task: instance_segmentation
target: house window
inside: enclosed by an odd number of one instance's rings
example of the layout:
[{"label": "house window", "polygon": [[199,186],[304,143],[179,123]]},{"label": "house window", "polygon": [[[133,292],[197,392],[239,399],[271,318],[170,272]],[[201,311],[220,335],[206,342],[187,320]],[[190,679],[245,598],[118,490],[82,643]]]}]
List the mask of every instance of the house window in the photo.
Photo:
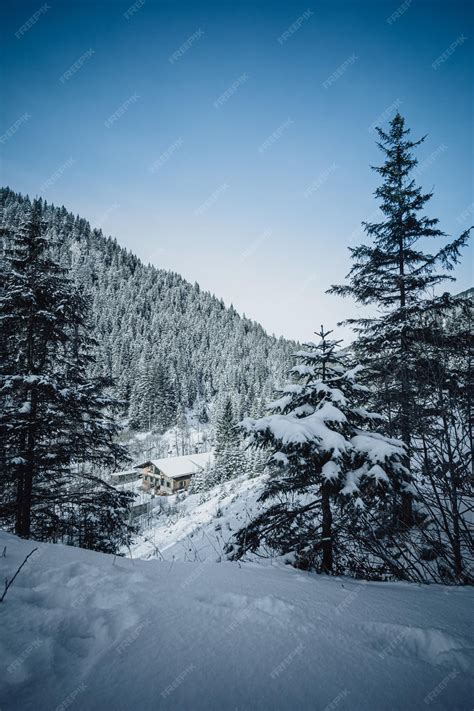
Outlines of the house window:
[{"label": "house window", "polygon": [[166,484],[166,485],[169,489],[171,485],[169,481],[167,481]]}]

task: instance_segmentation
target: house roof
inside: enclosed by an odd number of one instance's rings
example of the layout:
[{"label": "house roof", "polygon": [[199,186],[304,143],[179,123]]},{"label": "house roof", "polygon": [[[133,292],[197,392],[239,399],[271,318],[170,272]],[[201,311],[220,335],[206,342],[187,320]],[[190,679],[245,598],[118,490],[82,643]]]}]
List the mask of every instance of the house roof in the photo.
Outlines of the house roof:
[{"label": "house roof", "polygon": [[150,460],[139,465],[140,469],[150,463],[152,464],[166,476],[170,478],[177,478],[188,475],[192,475],[203,469],[212,462],[213,458],[212,452],[201,453],[181,456]]}]

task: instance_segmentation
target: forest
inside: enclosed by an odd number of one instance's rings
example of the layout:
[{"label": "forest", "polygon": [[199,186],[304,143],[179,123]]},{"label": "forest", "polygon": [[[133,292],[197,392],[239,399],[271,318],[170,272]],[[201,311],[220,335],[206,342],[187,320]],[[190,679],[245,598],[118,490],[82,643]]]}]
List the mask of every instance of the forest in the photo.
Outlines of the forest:
[{"label": "forest", "polygon": [[261,512],[237,531],[226,549],[228,559],[289,554],[295,567],[333,575],[343,574],[368,580],[402,580],[463,585],[473,583],[472,410],[472,291],[456,294],[452,274],[468,243],[470,228],[450,240],[429,211],[431,194],[416,183],[417,149],[424,139],[413,139],[403,117],[398,112],[386,129],[377,128],[381,162],[374,168],[380,181],[374,197],[382,215],[380,221],[364,223],[365,242],[351,248],[352,270],[330,291],[367,308],[363,317],[346,319],[354,338],[347,344],[337,339],[337,324],[328,324],[321,313],[305,345],[268,335],[261,326],[176,274],[146,264],[66,209],[4,189],[0,193],[2,246],[1,329],[1,433],[0,524],[22,538],[56,542],[123,555],[140,528],[128,515],[134,494],[111,487],[104,475],[134,462],[127,437],[140,432],[154,433],[158,438],[174,427],[186,429],[189,418],[208,426],[216,460],[212,470],[194,481],[192,491],[201,493],[238,476],[262,477]]}]

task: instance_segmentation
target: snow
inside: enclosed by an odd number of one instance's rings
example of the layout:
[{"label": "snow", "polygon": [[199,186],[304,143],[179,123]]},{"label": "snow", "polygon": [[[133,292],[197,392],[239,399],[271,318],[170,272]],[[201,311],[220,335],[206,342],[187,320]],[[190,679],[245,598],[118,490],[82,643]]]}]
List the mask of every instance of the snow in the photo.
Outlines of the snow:
[{"label": "snow", "polygon": [[286,395],[273,401],[268,404],[268,410],[277,410],[282,411],[293,401],[293,397],[290,395]]},{"label": "snow", "polygon": [[237,529],[248,523],[249,519],[260,511],[261,507],[257,500],[262,491],[265,476],[249,479],[244,475],[238,478],[215,487],[206,493],[172,495],[165,498],[158,497],[157,507],[146,522],[147,527],[131,547],[133,557],[202,562],[207,561],[217,562],[225,559],[225,549]]},{"label": "snow", "polygon": [[373,583],[311,575],[280,565],[181,562],[130,560],[54,544],[37,544],[0,532],[0,547],[6,546],[6,557],[0,557],[1,573],[10,578],[29,551],[39,546],[13,584],[0,608],[2,614],[0,700],[2,711],[45,711],[70,708],[91,711],[159,711],[164,708],[182,711],[307,711],[342,710],[359,711],[401,711],[423,709],[465,711],[472,708],[473,683],[469,671],[474,661],[474,645],[469,628],[474,599],[473,589],[393,583]]},{"label": "snow", "polygon": [[323,465],[322,470],[322,475],[325,480],[337,480],[340,474],[340,468],[338,464],[334,460],[330,460]]},{"label": "snow", "polygon": [[274,453],[271,457],[271,461],[282,464],[283,466],[287,466],[289,464],[289,460],[286,454],[283,452],[278,451]]},{"label": "snow", "polygon": [[388,484],[390,483],[389,477],[379,464],[378,464],[371,467],[367,473],[367,475],[373,478],[378,482],[382,481]]},{"label": "snow", "polygon": [[165,475],[172,478],[183,476],[189,474],[194,474],[211,464],[213,460],[213,455],[210,451],[205,453],[185,455],[181,456],[156,459],[151,460],[151,463],[161,472]]},{"label": "snow", "polygon": [[376,433],[365,433],[352,437],[351,441],[354,447],[360,452],[366,453],[374,464],[384,464],[386,460],[395,454],[402,456],[405,454],[404,447],[400,440],[392,439]]},{"label": "snow", "polygon": [[302,418],[296,418],[293,414],[285,415],[276,414],[258,419],[246,418],[242,421],[241,425],[248,433],[269,431],[282,445],[297,444],[318,440],[318,446],[326,451],[345,450],[348,444],[345,438],[340,434],[328,428],[325,424],[324,420],[344,419],[344,415],[329,403],[325,403],[323,407],[313,414]]}]

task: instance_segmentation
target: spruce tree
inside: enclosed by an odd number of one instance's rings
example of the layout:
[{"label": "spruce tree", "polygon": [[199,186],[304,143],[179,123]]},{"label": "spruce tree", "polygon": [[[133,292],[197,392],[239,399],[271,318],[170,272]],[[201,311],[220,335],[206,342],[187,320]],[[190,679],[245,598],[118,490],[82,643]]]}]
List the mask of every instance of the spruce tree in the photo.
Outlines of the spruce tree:
[{"label": "spruce tree", "polygon": [[328,339],[329,333],[321,327],[319,343],[309,343],[294,355],[298,362],[291,370],[292,379],[279,393],[279,398],[269,405],[270,414],[257,419],[247,418],[241,424],[243,431],[250,436],[250,445],[268,450],[271,473],[259,500],[272,504],[252,522],[237,534],[235,556],[267,546],[279,553],[296,552],[298,565],[316,568],[327,573],[339,570],[339,562],[334,560],[337,547],[334,517],[342,508],[351,516],[363,515],[365,511],[377,511],[381,516],[385,515],[387,494],[397,492],[410,484],[409,473],[402,464],[404,446],[400,441],[385,437],[373,429],[381,418],[364,408],[368,389],[356,382],[360,367],[350,363],[339,348],[339,342]]},{"label": "spruce tree", "polygon": [[[440,299],[429,297],[428,290],[453,277],[447,274],[458,261],[461,249],[467,244],[469,230],[434,253],[424,252],[424,241],[444,238],[445,234],[438,228],[438,220],[424,215],[424,209],[432,196],[432,192],[425,192],[415,182],[415,171],[418,161],[413,152],[425,139],[411,141],[403,118],[398,112],[391,122],[388,132],[377,127],[379,138],[378,146],[385,157],[384,164],[373,169],[382,177],[382,184],[374,191],[384,217],[380,222],[363,222],[366,235],[372,239],[372,244],[350,248],[353,265],[347,277],[348,285],[334,286],[328,291],[336,294],[353,297],[359,304],[376,306],[376,315],[348,320],[358,336],[356,347],[361,361],[369,367],[378,393],[377,407],[383,410],[388,419],[388,430],[391,436],[401,436],[407,450],[405,465],[409,468],[416,422],[414,410],[414,395],[420,375],[419,347],[423,345],[425,330],[419,319],[430,309],[438,308]],[[411,495],[406,491],[398,517],[405,526],[413,523]]]},{"label": "spruce tree", "polygon": [[158,427],[158,431],[163,433],[175,424],[177,419],[177,407],[178,405],[174,385],[161,362],[153,364],[150,379],[150,386],[152,393],[152,401],[153,423]]},{"label": "spruce tree", "polygon": [[[0,418],[3,469],[0,481],[2,503],[0,513],[3,523],[22,537],[59,538],[70,536],[77,541],[79,529],[73,533],[71,509],[76,511],[93,495],[95,504],[109,514],[109,525],[123,542],[131,529],[122,515],[134,497],[108,487],[97,475],[97,471],[115,468],[125,457],[125,451],[115,441],[118,429],[111,414],[118,404],[106,394],[105,387],[110,384],[103,379],[91,379],[86,373],[94,363],[90,352],[94,344],[88,333],[86,300],[68,277],[65,270],[51,258],[48,241],[45,237],[41,201],[36,200],[25,213],[4,260],[3,288],[0,299],[0,339],[4,350],[0,373],[1,379],[2,411]],[[111,526],[114,511],[118,514]]]},{"label": "spruce tree", "polygon": [[221,412],[218,417],[216,428],[215,461],[215,477],[216,483],[234,478],[245,472],[245,458],[241,446],[241,438],[238,430],[231,399],[229,395],[225,400]]}]

